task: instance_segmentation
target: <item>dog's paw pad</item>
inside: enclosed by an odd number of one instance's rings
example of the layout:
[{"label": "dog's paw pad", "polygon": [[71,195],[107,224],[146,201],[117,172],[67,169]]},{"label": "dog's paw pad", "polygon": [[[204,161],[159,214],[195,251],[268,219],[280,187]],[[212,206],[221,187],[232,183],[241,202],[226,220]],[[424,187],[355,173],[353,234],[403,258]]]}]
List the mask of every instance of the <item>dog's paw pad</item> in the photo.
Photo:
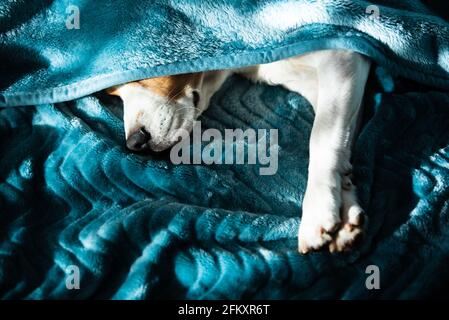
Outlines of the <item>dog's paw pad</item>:
[{"label": "dog's paw pad", "polygon": [[330,252],[340,252],[349,250],[359,245],[364,235],[364,231],[367,219],[365,214],[361,210],[358,215],[354,215],[350,216],[350,220],[344,223],[341,229],[337,233],[333,241],[330,242],[329,247]]},{"label": "dog's paw pad", "polygon": [[310,252],[319,250],[324,247],[328,246],[333,240],[333,235],[338,229],[340,223],[336,222],[330,225],[326,228],[322,226],[309,228],[307,226],[300,228],[298,236],[298,251],[303,254]]}]

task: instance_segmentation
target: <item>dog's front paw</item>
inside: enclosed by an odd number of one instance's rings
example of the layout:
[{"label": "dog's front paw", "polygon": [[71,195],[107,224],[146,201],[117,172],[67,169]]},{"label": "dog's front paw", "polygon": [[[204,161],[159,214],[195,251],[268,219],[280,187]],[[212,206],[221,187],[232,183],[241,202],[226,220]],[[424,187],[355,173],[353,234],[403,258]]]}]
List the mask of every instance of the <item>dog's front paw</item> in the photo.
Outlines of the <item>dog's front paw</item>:
[{"label": "dog's front paw", "polygon": [[299,228],[298,237],[298,251],[304,254],[311,251],[318,250],[329,245],[333,240],[333,235],[340,226],[340,213],[339,215],[340,198],[338,194],[339,190],[334,190],[330,187],[323,186],[316,188],[308,188],[303,203],[303,209],[302,220]]},{"label": "dog's front paw", "polygon": [[308,187],[304,198],[302,220],[299,228],[298,239],[298,249],[302,254],[328,247],[331,252],[339,252],[348,250],[354,247],[362,238],[366,224],[367,218],[357,200],[355,187],[352,183],[350,175],[345,175],[340,179],[338,178],[332,181],[341,181],[341,184],[332,183],[337,187],[319,185]]}]

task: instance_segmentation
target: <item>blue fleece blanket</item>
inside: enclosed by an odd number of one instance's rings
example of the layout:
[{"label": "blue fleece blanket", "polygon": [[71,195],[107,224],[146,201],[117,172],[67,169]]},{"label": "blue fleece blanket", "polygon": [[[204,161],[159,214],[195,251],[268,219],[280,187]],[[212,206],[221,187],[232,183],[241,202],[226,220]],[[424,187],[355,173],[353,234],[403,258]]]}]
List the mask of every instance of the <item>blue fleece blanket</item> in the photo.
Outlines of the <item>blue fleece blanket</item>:
[{"label": "blue fleece blanket", "polygon": [[[136,1],[1,1],[0,5],[0,105],[7,108],[0,109],[0,298],[106,298],[129,299],[160,298],[410,298],[447,295],[449,243],[449,24],[419,1],[376,1],[375,6],[369,1]],[[379,65],[373,68],[366,95],[364,126],[354,152],[355,173],[362,203],[370,218],[366,240],[353,252],[332,255],[324,251],[301,256],[297,252],[297,234],[307,173],[308,143],[314,111],[303,97],[280,88],[254,84],[238,77],[230,78],[213,99],[209,110],[201,117],[203,128],[279,128],[279,170],[275,176],[259,176],[258,165],[173,165],[167,156],[140,156],[129,153],[124,146],[121,101],[102,92],[92,94],[112,85],[158,75],[234,67],[265,62],[323,48],[348,48],[368,55]],[[380,290],[367,290],[367,266],[374,265],[380,269]],[[79,270],[79,289],[73,278]]]}]

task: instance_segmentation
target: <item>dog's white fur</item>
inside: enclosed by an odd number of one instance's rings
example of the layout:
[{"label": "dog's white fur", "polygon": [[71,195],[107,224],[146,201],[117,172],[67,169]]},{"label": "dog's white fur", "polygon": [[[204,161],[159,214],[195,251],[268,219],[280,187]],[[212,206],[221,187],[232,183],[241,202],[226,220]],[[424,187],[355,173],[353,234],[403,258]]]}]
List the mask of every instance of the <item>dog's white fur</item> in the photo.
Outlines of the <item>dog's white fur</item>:
[{"label": "dog's white fur", "polygon": [[[310,142],[310,158],[308,172],[308,182],[302,206],[302,219],[298,233],[299,251],[303,253],[327,247],[332,251],[347,250],[364,230],[364,214],[357,200],[355,187],[350,180],[351,166],[350,161],[351,151],[370,65],[369,59],[355,52],[344,50],[323,50],[272,63],[234,70],[204,72],[196,87],[187,87],[182,97],[174,99],[158,95],[147,88],[126,84],[116,89],[124,102],[124,117],[126,138],[143,126],[152,135],[151,149],[158,151],[168,148],[175,143],[179,130],[191,130],[192,123],[208,106],[211,97],[231,74],[240,73],[255,81],[262,82],[272,85],[281,85],[304,96],[314,108],[315,116]],[[193,94],[194,89],[201,95],[197,108],[193,107]]]}]

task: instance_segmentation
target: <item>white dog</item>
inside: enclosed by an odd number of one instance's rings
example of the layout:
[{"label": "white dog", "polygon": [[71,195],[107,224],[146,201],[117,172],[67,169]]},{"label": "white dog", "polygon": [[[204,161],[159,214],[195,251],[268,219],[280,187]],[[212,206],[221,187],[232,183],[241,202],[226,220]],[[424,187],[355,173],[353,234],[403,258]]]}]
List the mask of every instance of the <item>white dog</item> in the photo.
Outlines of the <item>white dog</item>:
[{"label": "white dog", "polygon": [[133,151],[162,151],[174,145],[178,140],[180,130],[191,131],[193,122],[208,106],[211,97],[232,73],[240,73],[255,81],[259,81],[272,85],[281,85],[304,96],[314,108],[315,116],[310,142],[310,156],[307,186],[302,206],[302,219],[298,233],[299,251],[303,253],[327,247],[332,251],[342,251],[351,248],[356,240],[362,235],[366,219],[363,210],[359,205],[351,179],[351,150],[357,127],[364,90],[370,67],[370,60],[358,53],[344,50],[323,50],[271,63],[235,70],[216,71],[161,77],[129,83],[109,89],[108,93],[120,96],[124,104],[124,119],[127,147]]}]

